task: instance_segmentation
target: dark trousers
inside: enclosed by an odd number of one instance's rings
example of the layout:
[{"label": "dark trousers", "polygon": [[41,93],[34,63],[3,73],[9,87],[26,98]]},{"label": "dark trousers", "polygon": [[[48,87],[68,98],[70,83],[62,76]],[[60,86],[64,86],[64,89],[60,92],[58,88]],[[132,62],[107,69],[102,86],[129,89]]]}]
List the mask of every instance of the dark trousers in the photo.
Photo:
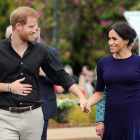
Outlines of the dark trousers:
[{"label": "dark trousers", "polygon": [[48,120],[44,120],[44,125],[42,134],[41,139],[42,140],[47,140],[47,132],[48,124]]}]

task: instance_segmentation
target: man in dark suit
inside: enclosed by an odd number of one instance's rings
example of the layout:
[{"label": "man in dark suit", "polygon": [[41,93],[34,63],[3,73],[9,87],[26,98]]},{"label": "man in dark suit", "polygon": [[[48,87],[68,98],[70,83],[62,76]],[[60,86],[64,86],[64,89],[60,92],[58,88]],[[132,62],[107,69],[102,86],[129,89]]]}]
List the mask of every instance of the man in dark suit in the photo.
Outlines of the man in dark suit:
[{"label": "man in dark suit", "polygon": [[[40,88],[40,92],[44,100],[44,104],[42,104],[42,109],[44,117],[44,126],[42,135],[41,140],[46,140],[47,138],[47,132],[48,122],[50,118],[52,118],[57,115],[57,108],[56,95],[54,89],[54,84],[45,74],[41,68],[40,69],[39,78]],[[61,61],[58,53],[57,50],[51,47],[46,45],[52,53],[62,65],[62,62]],[[40,27],[39,29],[37,25],[36,34],[34,36],[35,40],[39,42],[40,40],[40,31],[41,33]]]}]

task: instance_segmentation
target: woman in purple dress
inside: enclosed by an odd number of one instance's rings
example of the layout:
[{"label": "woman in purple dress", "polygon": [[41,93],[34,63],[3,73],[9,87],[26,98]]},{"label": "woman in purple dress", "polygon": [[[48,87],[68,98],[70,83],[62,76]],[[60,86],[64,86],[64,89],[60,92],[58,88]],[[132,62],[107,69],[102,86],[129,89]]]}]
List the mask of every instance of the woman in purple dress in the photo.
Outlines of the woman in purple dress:
[{"label": "woman in purple dress", "polygon": [[107,32],[108,44],[109,44],[110,50],[113,55],[110,55],[99,60],[97,67],[97,79],[96,92],[90,97],[88,101],[91,107],[97,103],[102,99],[105,86],[106,86],[106,93],[107,91],[106,97],[105,118],[104,122],[105,124],[105,128],[102,140],[140,140],[140,56],[133,54],[128,50],[128,46],[130,46],[136,36],[136,32],[126,23],[116,23],[110,27]]}]

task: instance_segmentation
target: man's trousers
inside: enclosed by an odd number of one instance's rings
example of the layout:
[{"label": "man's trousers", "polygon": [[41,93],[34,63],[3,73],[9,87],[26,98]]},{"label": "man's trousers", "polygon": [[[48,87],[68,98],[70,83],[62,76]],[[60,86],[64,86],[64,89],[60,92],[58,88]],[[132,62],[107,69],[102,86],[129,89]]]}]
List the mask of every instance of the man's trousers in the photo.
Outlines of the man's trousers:
[{"label": "man's trousers", "polygon": [[41,107],[38,108],[33,110],[27,111],[23,113],[17,113],[4,110],[0,109],[0,140],[40,140],[41,138],[44,122],[43,115]]}]

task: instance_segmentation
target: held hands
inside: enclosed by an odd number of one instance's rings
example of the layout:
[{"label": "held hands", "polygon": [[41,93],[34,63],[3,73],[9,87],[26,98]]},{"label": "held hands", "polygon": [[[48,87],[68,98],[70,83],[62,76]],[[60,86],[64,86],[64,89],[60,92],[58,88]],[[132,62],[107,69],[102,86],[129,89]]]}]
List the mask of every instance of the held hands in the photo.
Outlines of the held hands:
[{"label": "held hands", "polygon": [[78,104],[83,112],[87,115],[89,115],[91,111],[90,106],[90,105],[87,100],[86,102],[84,99],[84,101],[80,100],[78,103]]},{"label": "held hands", "polygon": [[32,89],[32,85],[28,84],[21,84],[21,82],[25,80],[25,76],[24,78],[22,78],[13,82],[12,84],[11,82],[11,92],[14,94],[25,96],[27,96],[30,92],[31,94]]}]

